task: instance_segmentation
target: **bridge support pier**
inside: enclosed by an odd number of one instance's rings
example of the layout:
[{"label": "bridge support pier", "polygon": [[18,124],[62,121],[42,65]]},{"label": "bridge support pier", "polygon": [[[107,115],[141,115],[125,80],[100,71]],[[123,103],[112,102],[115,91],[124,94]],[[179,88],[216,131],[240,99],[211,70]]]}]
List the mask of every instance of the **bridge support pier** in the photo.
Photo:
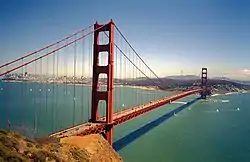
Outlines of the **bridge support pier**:
[{"label": "bridge support pier", "polygon": [[207,95],[208,95],[207,80],[207,68],[202,68],[201,83],[201,88],[202,90],[200,94],[202,99],[206,99]]},{"label": "bridge support pier", "polygon": [[[92,95],[91,116],[91,122],[98,122],[98,107],[99,101],[103,100],[104,101],[106,102],[106,129],[104,133],[105,134],[104,136],[110,144],[112,144],[113,134],[113,118],[114,96],[114,24],[112,20],[107,24],[105,25],[101,25],[96,22],[96,24],[94,24],[94,36],[93,57],[93,67],[92,88]],[[106,74],[108,79],[104,82],[106,82],[107,90],[105,91],[100,91],[99,88],[99,75],[101,74]],[[100,52],[107,52],[108,56],[108,64],[104,66],[100,66],[99,64],[99,60]],[[109,38],[109,40],[108,44],[100,44],[99,40],[99,36],[101,32],[106,32]]]}]

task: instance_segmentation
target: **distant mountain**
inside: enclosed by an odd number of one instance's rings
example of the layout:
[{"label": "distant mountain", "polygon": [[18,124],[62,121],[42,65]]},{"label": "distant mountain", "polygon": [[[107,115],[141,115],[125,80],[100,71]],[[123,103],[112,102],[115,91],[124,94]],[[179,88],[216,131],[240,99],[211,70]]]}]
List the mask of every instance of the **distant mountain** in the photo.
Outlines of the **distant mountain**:
[{"label": "distant mountain", "polygon": [[221,80],[234,82],[240,84],[246,85],[250,85],[250,81],[244,81],[235,79],[231,79],[226,77],[214,77],[211,79],[216,80]]},{"label": "distant mountain", "polygon": [[200,77],[195,75],[176,75],[174,76],[168,76],[164,78],[167,78],[177,80],[193,80],[200,79]]},{"label": "distant mountain", "polygon": [[[193,75],[186,75],[184,76],[170,76],[162,78],[159,80],[155,78],[147,79],[147,78],[139,80],[129,81],[125,82],[129,85],[152,86],[157,85],[158,85],[164,89],[179,87],[189,87],[193,85],[194,85],[195,82],[197,86],[200,82],[200,77]],[[215,78],[208,78],[208,86],[210,86],[219,85],[233,87],[231,86],[241,89],[250,89],[250,82],[238,81],[230,80],[229,78],[221,77],[217,77],[217,79]]]}]

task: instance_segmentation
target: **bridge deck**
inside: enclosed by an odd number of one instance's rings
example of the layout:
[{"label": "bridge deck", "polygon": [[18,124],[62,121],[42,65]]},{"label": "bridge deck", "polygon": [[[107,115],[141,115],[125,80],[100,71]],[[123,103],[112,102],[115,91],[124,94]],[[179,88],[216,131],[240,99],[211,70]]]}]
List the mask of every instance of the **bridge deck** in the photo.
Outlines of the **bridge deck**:
[{"label": "bridge deck", "polygon": [[[171,103],[171,102],[187,96],[193,94],[201,92],[201,89],[195,89],[197,90],[192,90],[185,92],[169,97],[165,97],[161,99],[155,101],[151,101],[150,103],[133,107],[116,113],[113,116],[113,125],[115,126],[121,124],[134,118],[145,113],[157,108],[166,104]],[[54,137],[61,138],[74,135],[80,135],[97,134],[102,133],[105,129],[106,125],[105,122],[106,118],[104,118],[106,117],[100,118],[98,123],[94,123],[88,122],[81,124],[75,126],[52,134],[49,136]]]}]

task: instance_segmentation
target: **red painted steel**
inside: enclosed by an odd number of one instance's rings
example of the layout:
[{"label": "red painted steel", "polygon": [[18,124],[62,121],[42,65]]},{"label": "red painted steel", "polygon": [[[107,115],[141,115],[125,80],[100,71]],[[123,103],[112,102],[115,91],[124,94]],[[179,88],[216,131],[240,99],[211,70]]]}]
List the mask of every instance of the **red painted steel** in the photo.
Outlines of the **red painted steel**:
[{"label": "red painted steel", "polygon": [[130,113],[126,115],[114,119],[114,125],[116,125],[121,124],[134,118],[140,116],[138,115],[144,114],[150,111],[162,106],[166,104],[168,104],[179,99],[187,96],[193,94],[198,93],[202,90],[200,89],[195,89],[197,90],[193,90],[179,94],[173,96],[169,98],[168,97],[158,100],[155,101],[144,106],[144,108]]},{"label": "red painted steel", "polygon": [[207,68],[202,68],[201,83],[202,93],[201,91],[201,96],[204,100],[206,97],[208,92],[207,85]]},{"label": "red painted steel", "polygon": [[[124,123],[137,117],[150,111],[160,107],[166,104],[168,104],[179,99],[196,93],[200,93],[203,89],[195,89],[197,90],[192,90],[175,95],[170,97],[166,97],[149,103],[147,104],[138,106],[113,114],[114,121],[112,126],[116,126]],[[100,134],[104,132],[104,134],[107,126],[107,124],[103,122],[107,119],[105,118],[101,118],[103,119],[99,119],[98,123],[84,123],[67,129],[50,135],[51,136],[60,138],[68,136],[75,135],[81,136],[91,134]]]},{"label": "red painted steel", "polygon": [[[206,98],[207,92],[208,92],[207,85],[207,68],[202,68],[201,88],[181,93],[170,97],[166,97],[155,101],[151,101],[150,103],[130,108],[117,113],[113,113],[114,103],[114,45],[127,59],[127,57],[119,47],[114,44],[114,31],[115,25],[112,20],[108,23],[103,25],[96,23],[94,26],[94,30],[76,39],[38,57],[13,68],[3,73],[0,73],[0,76],[2,76],[23,67],[54,53],[80,40],[93,33],[94,33],[93,60],[93,68],[92,89],[92,93],[91,118],[90,122],[85,123],[74,126],[70,128],[59,131],[50,135],[50,136],[62,138],[61,137],[76,135],[103,134],[109,143],[112,144],[114,126],[121,124],[126,122],[150,111],[160,107],[171,102],[195,93],[200,93],[202,98]],[[94,25],[90,26],[71,35],[55,43],[51,44],[32,53],[26,55],[15,60],[0,66],[0,68],[11,64],[30,56],[42,51],[72,37],[81,32],[89,28]],[[99,91],[99,74],[107,74],[107,91]],[[100,100],[104,100],[106,103],[106,116],[100,119],[98,117],[98,105]],[[99,58],[100,52],[108,52],[108,66],[99,66]],[[108,31],[109,44],[100,44],[99,39],[99,33]],[[140,57],[122,34],[117,27],[116,27],[124,39],[129,45],[142,62],[146,65],[155,76],[157,76],[145,63]],[[139,71],[143,73],[132,61],[128,59]]]},{"label": "red painted steel", "polygon": [[[94,24],[94,30],[95,28],[94,37],[94,47],[93,52],[94,50],[93,63],[93,69],[92,90],[92,103],[91,118],[91,122],[95,122],[94,123],[98,121],[98,107],[99,101],[104,100],[106,103],[106,121],[105,126],[106,124],[105,133],[105,137],[110,144],[112,144],[113,134],[113,118],[114,96],[114,24],[112,20],[107,24],[105,25],[99,25],[98,23]],[[99,83],[98,79],[100,74],[107,74],[107,90],[105,91],[99,91]],[[99,58],[100,52],[107,52],[108,54],[108,65],[106,66],[99,66]],[[110,32],[109,33],[109,43],[107,44],[100,44],[99,40],[99,36],[100,32],[104,32],[106,31]]]}]

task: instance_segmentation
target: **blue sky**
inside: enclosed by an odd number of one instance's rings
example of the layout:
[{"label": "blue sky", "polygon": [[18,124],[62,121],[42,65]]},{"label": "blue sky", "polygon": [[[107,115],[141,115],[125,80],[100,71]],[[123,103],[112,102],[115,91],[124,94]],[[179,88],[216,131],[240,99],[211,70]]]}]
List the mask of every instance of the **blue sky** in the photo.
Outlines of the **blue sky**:
[{"label": "blue sky", "polygon": [[180,74],[182,69],[184,74],[193,74],[197,75],[202,67],[209,67],[209,76],[227,76],[233,78],[246,79],[250,79],[250,65],[249,61],[250,55],[250,2],[237,0],[196,0],[156,0],[152,1],[144,0],[128,0],[124,1],[112,0],[101,1],[85,0],[21,0],[2,0],[0,3],[0,63],[16,58],[28,52],[31,52],[63,37],[96,21],[105,22],[112,18],[144,60],[161,76]]}]

